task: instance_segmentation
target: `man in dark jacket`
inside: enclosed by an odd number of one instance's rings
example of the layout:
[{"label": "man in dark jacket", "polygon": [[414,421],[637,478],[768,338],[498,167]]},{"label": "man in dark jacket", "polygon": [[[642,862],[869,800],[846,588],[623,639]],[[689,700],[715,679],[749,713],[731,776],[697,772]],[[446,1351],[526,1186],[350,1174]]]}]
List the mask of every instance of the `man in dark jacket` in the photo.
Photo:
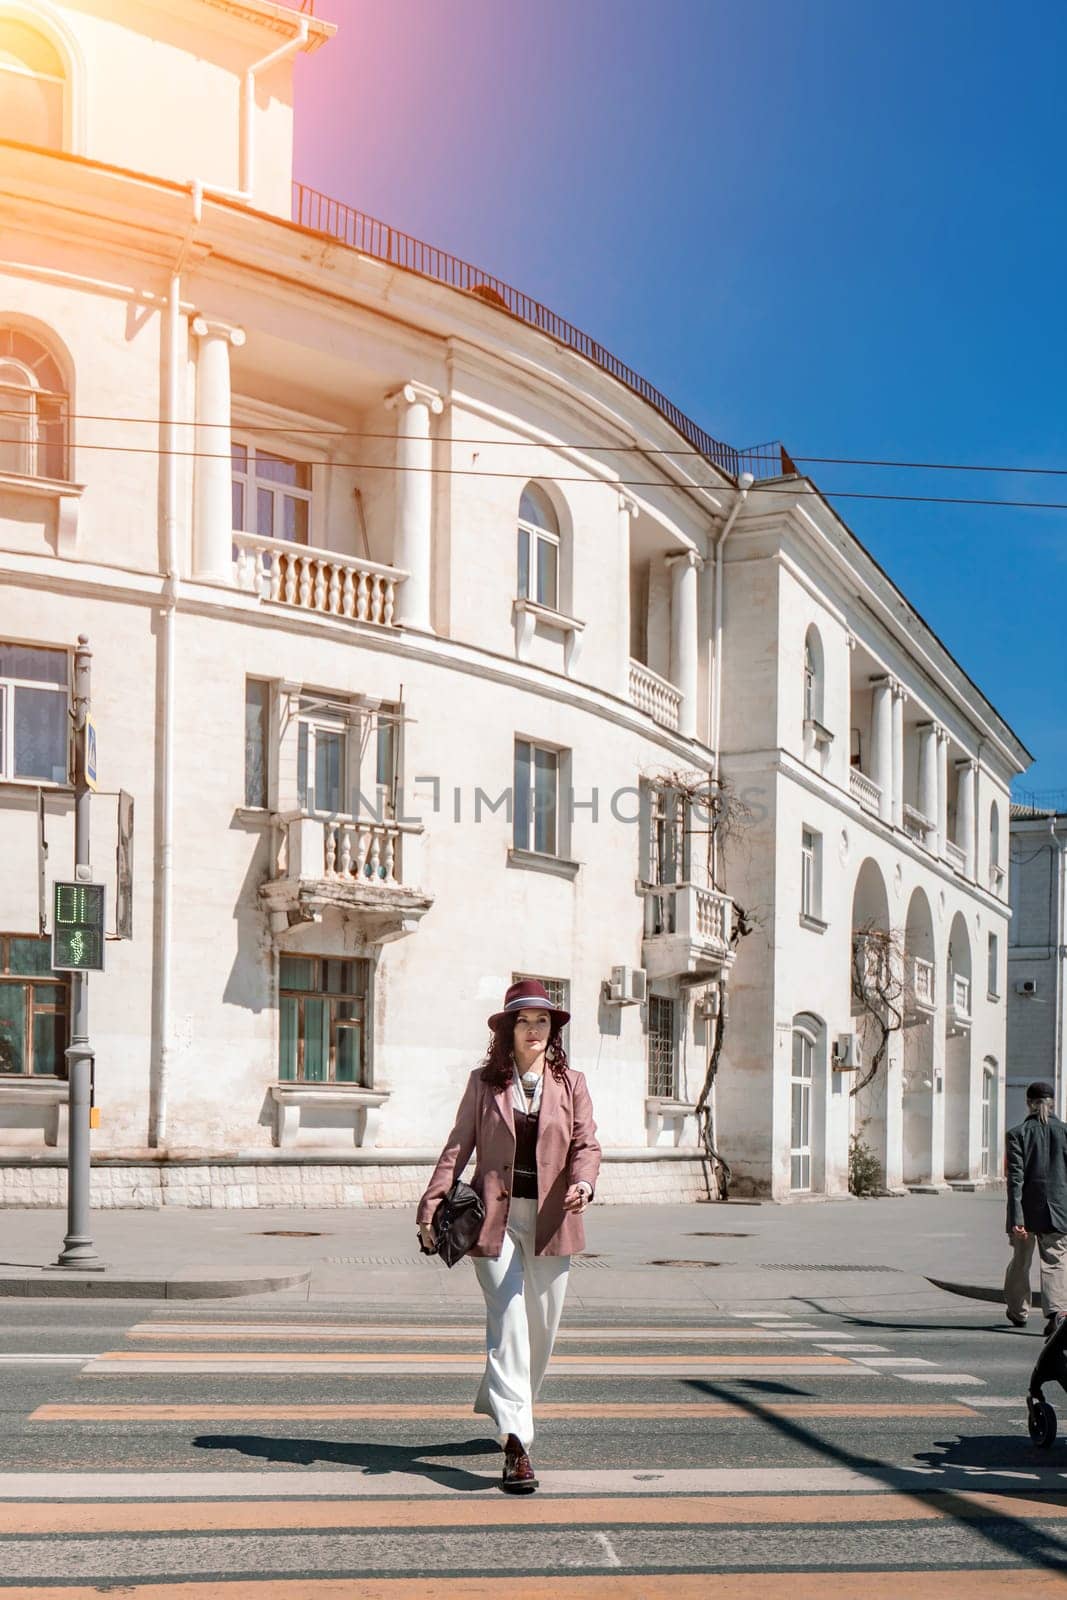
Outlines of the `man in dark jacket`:
[{"label": "man in dark jacket", "polygon": [[1047,1319],[1045,1330],[1046,1338],[1067,1313],[1067,1125],[1052,1113],[1055,1089],[1051,1083],[1040,1079],[1027,1086],[1028,1115],[1023,1122],[1006,1133],[1007,1229],[1014,1252],[1005,1277],[1006,1315],[1016,1327],[1026,1323],[1030,1298],[1030,1268],[1035,1240],[1040,1255],[1042,1297]]}]

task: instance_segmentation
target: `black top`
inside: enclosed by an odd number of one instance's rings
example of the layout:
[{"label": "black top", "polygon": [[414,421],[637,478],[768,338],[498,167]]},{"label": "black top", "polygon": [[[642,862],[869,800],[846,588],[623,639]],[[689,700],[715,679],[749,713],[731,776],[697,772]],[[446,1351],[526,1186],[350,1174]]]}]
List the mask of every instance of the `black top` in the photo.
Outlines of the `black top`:
[{"label": "black top", "polygon": [[1007,1194],[1007,1227],[1020,1225],[1035,1233],[1067,1231],[1067,1125],[1054,1115],[1044,1125],[1037,1115],[1029,1115],[1022,1124],[1008,1131],[1006,1138]]},{"label": "black top", "polygon": [[536,1148],[539,1118],[537,1114],[522,1113],[516,1109],[514,1115],[516,1139],[516,1148],[512,1197],[538,1199]]}]

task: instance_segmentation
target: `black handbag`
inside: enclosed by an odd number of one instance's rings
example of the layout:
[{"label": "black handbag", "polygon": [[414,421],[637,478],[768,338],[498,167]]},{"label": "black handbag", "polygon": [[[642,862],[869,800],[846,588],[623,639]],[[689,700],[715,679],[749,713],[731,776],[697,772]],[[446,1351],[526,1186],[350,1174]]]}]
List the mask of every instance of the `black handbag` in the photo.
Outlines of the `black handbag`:
[{"label": "black handbag", "polygon": [[486,1215],[482,1200],[473,1188],[462,1180],[456,1180],[447,1195],[439,1203],[433,1217],[434,1247],[422,1245],[420,1234],[420,1249],[427,1254],[437,1253],[449,1269],[465,1256],[477,1242]]}]

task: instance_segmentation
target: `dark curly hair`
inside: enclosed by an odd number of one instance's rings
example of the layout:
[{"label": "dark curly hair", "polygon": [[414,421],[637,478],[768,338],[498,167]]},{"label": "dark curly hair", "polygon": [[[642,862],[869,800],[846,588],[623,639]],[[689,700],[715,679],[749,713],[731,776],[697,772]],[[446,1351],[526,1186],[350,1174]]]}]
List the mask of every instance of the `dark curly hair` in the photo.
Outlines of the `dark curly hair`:
[{"label": "dark curly hair", "polygon": [[[504,1088],[512,1081],[513,1055],[513,1040],[516,1017],[512,1016],[503,1019],[499,1026],[492,1030],[490,1045],[481,1070],[481,1079],[494,1088]],[[558,1082],[562,1080],[567,1070],[567,1055],[561,1038],[562,1025],[552,1017],[548,1042],[545,1053],[546,1065]]]}]

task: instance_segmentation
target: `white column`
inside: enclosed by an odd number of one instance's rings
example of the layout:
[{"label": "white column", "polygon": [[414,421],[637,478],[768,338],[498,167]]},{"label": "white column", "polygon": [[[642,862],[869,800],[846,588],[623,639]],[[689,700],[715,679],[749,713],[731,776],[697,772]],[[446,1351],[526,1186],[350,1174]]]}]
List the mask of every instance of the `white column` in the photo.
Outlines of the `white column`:
[{"label": "white column", "polygon": [[231,325],[198,316],[192,321],[192,331],[199,341],[196,372],[196,417],[195,516],[193,550],[193,575],[201,580],[230,584],[234,581],[232,551],[233,517],[232,513],[231,398],[230,350],[244,345],[244,331]]},{"label": "white column", "polygon": [[892,680],[884,676],[873,680],[871,778],[880,787],[879,816],[884,822],[892,819],[893,774],[893,731]]},{"label": "white column", "polygon": [[629,663],[630,659],[631,609],[630,587],[631,583],[631,523],[640,515],[637,503],[625,492],[619,491],[619,534],[617,552],[619,567],[617,590],[617,622],[619,645],[619,694],[625,701],[630,699]]},{"label": "white column", "polygon": [[937,854],[943,858],[948,834],[948,734],[945,728],[937,726]]},{"label": "white column", "polygon": [[697,572],[703,563],[694,550],[669,558],[668,563],[671,573],[671,680],[682,695],[679,711],[679,733],[686,737],[695,737],[697,732],[698,650],[698,595]]},{"label": "white column", "polygon": [[925,817],[936,827],[938,819],[938,786],[937,725],[933,722],[927,722],[919,725],[919,807]]},{"label": "white column", "polygon": [[957,801],[956,842],[963,851],[966,859],[965,873],[968,878],[973,880],[975,876],[975,795],[976,763],[968,758],[956,763],[959,776]]},{"label": "white column", "polygon": [[898,828],[903,828],[904,786],[904,751],[903,710],[907,695],[900,685],[896,682],[893,686],[892,719],[892,757],[893,779],[892,818],[894,825]]},{"label": "white column", "polygon": [[427,386],[411,381],[385,399],[387,409],[396,409],[398,446],[397,527],[394,558],[396,566],[410,575],[398,586],[395,622],[431,633],[432,563],[433,448],[430,417],[440,415],[445,407],[441,396]]}]

